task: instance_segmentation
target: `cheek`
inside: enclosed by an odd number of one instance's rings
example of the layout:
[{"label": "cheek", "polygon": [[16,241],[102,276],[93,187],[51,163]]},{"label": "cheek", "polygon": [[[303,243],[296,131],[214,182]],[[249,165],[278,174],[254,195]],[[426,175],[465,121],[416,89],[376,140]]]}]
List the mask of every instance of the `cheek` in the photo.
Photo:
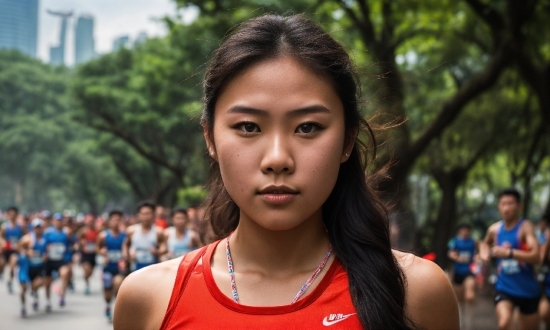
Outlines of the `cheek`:
[{"label": "cheek", "polygon": [[225,138],[218,138],[214,133],[216,145],[216,152],[222,178],[224,185],[229,193],[240,191],[244,189],[246,181],[250,180],[250,175],[258,171],[259,167],[255,159],[259,156],[259,151],[247,144],[243,143],[242,139],[237,139],[229,134],[223,135],[223,131],[218,135]]}]

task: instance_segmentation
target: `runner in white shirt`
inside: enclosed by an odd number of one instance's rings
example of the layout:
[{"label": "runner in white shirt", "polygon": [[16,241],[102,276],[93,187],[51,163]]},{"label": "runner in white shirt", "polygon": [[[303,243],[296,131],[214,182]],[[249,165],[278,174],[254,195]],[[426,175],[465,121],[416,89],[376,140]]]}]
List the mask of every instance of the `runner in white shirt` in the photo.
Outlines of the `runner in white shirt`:
[{"label": "runner in white shirt", "polygon": [[180,257],[195,249],[203,246],[203,245],[198,234],[189,228],[189,221],[186,209],[177,209],[172,212],[172,218],[173,226],[164,230],[164,238],[167,243],[168,253],[168,258],[171,259]]}]

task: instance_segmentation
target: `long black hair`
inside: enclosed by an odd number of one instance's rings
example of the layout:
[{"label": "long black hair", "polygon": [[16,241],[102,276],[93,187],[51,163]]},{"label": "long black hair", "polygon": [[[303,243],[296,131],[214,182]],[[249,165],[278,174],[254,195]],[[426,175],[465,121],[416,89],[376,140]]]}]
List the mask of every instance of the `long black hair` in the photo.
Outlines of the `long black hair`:
[{"label": "long black hair", "polygon": [[[360,113],[358,105],[359,94],[358,79],[348,54],[335,40],[319,27],[301,15],[285,17],[274,15],[264,15],[245,22],[230,35],[215,52],[204,76],[204,109],[202,117],[202,124],[212,138],[213,134],[215,104],[224,86],[238,73],[260,61],[285,55],[294,57],[315,71],[329,77],[343,104],[347,142],[355,142],[349,160],[341,164],[336,184],[323,206],[323,219],[335,252],[348,274],[350,294],[363,327],[369,329],[411,329],[413,325],[405,312],[405,277],[391,250],[389,235],[389,224],[387,210],[373,189],[367,184],[366,173],[367,163],[374,157],[375,145],[373,132]],[[218,237],[225,237],[238,226],[240,209],[233,201],[224,187],[218,163],[212,159],[206,215]]]}]

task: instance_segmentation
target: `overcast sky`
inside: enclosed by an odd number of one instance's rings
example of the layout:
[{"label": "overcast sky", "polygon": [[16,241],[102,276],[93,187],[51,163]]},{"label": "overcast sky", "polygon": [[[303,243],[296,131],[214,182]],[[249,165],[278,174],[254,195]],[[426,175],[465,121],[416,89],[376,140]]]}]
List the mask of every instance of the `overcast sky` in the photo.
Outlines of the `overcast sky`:
[{"label": "overcast sky", "polygon": [[[80,14],[91,14],[95,20],[95,29],[94,33],[96,52],[103,53],[111,51],[114,39],[127,34],[131,41],[136,38],[139,33],[144,31],[150,36],[164,35],[166,31],[162,23],[155,22],[155,18],[160,18],[167,15],[172,16],[176,15],[176,6],[172,0],[39,0],[38,58],[49,62],[49,48],[58,44],[61,20],[46,13],[47,9],[59,11],[74,11],[73,18],[69,21],[66,52],[66,64],[72,64],[74,60],[74,31],[76,20]],[[184,13],[188,16],[192,16],[192,13]]]}]

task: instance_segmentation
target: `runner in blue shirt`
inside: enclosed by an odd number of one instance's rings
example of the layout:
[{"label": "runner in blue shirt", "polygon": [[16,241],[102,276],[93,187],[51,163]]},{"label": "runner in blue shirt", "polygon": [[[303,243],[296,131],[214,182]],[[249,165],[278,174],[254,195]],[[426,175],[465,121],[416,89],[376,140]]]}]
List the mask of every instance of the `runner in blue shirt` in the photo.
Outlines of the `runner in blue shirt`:
[{"label": "runner in blue shirt", "polygon": [[61,290],[59,304],[60,308],[65,306],[65,295],[69,279],[71,275],[71,269],[68,264],[70,263],[68,256],[71,255],[71,243],[68,235],[63,227],[63,216],[58,213],[54,215],[53,226],[45,233],[47,259],[46,266],[46,294],[48,299],[46,308],[47,312],[51,311],[50,294],[50,287],[53,280],[53,276],[54,272],[57,272],[61,280]]},{"label": "runner in blue shirt", "polygon": [[468,224],[460,224],[457,229],[457,235],[449,242],[448,249],[448,256],[453,262],[453,273],[452,282],[459,305],[460,310],[461,322],[464,326],[464,329],[470,329],[473,315],[473,305],[475,302],[475,278],[470,268],[473,262],[477,247],[477,242],[471,236],[471,226]]},{"label": "runner in blue shirt", "polygon": [[2,279],[5,265],[9,263],[10,272],[10,276],[7,284],[9,293],[13,293],[13,279],[15,275],[15,268],[17,265],[17,246],[19,241],[26,232],[26,229],[19,225],[16,221],[19,213],[17,207],[9,207],[7,210],[7,215],[8,221],[1,226],[0,231],[0,236],[4,239],[5,243],[3,251],[0,257],[0,279]]},{"label": "runner in blue shirt", "polygon": [[120,232],[120,224],[123,215],[121,211],[114,210],[109,213],[108,229],[100,233],[97,242],[96,248],[99,253],[104,259],[104,263],[102,279],[103,283],[103,293],[106,304],[105,315],[111,321],[111,303],[113,296],[116,296],[119,288],[127,272],[127,265],[122,253],[122,246],[126,237],[125,232]]},{"label": "runner in blue shirt", "polygon": [[540,289],[536,277],[533,266],[540,263],[539,245],[535,233],[533,224],[528,220],[520,218],[521,205],[521,196],[516,189],[508,188],[498,194],[498,210],[502,217],[502,220],[490,226],[484,240],[480,246],[480,258],[487,263],[492,256],[497,262],[497,281],[495,285],[495,306],[499,330],[512,328],[514,309],[519,308],[519,314],[518,321],[520,329],[538,329],[539,325],[538,305],[540,298]]},{"label": "runner in blue shirt", "polygon": [[31,286],[31,294],[34,298],[33,303],[33,310],[37,311],[39,306],[38,303],[38,296],[37,292],[38,288],[44,284],[46,249],[46,242],[43,235],[44,231],[44,221],[38,218],[34,218],[31,223],[33,231],[25,235],[21,240],[19,245],[20,251],[20,262],[19,277],[21,284],[21,301],[22,305],[21,312],[22,317],[26,317],[25,294],[29,283]]},{"label": "runner in blue shirt", "polygon": [[[541,247],[541,256],[542,264],[541,271],[543,286],[543,295],[540,302],[539,307],[539,312],[541,320],[546,324],[546,328],[549,329],[550,327],[550,243],[548,238],[550,237],[550,228],[547,226],[550,221],[550,213],[542,217],[539,223],[539,229],[542,233],[544,237],[543,239],[543,243]],[[545,223],[545,228],[540,225],[540,223]],[[539,243],[541,240],[539,238]]]}]

